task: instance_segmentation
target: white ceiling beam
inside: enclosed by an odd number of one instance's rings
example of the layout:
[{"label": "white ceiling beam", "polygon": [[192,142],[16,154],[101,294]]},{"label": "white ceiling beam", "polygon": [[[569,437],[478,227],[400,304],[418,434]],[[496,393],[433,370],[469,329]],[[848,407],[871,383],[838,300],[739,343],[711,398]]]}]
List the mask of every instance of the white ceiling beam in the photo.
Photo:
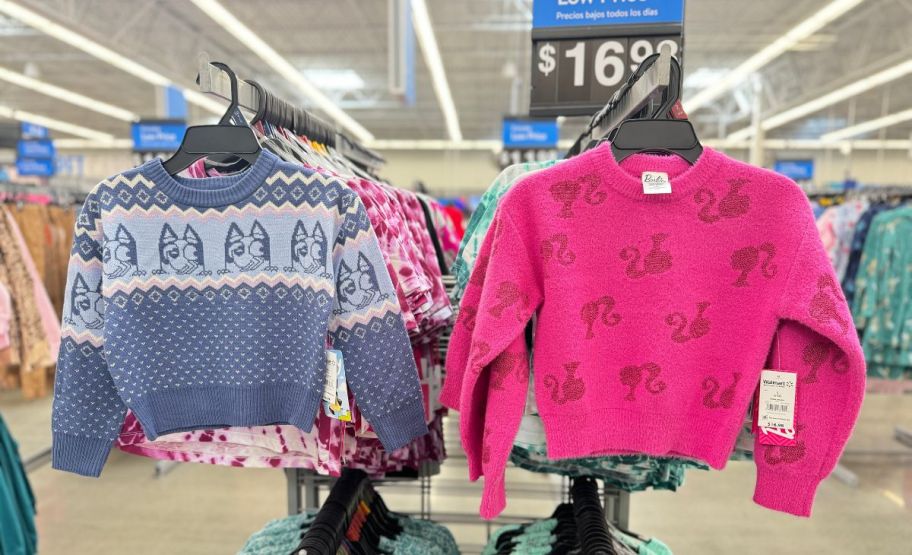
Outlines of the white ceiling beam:
[{"label": "white ceiling beam", "polygon": [[187,101],[213,113],[220,114],[225,110],[224,105],[197,91],[182,88],[163,75],[80,34],[58,24],[31,10],[16,3],[6,0],[0,0],[0,13],[17,20],[43,33],[151,84],[159,86],[173,85],[181,88]]},{"label": "white ceiling beam", "polygon": [[110,134],[53,118],[37,114],[0,105],[0,117],[12,119],[23,122],[33,123],[39,125],[58,131],[88,139],[105,142],[113,140],[115,138]]},{"label": "white ceiling beam", "polygon": [[83,95],[70,90],[47,83],[8,69],[0,67],[0,79],[16,85],[57,99],[122,121],[131,122],[139,119],[139,115],[128,110]]},{"label": "white ceiling beam", "polygon": [[830,23],[862,3],[865,0],[833,0],[828,4],[727,73],[715,83],[699,92],[683,103],[685,112],[691,113],[703,107],[737,86],[745,82],[746,78],[786,52]]},{"label": "white ceiling beam", "polygon": [[287,60],[216,0],[191,0],[201,11],[253,52],[276,72],[293,85],[295,89],[308,99],[331,119],[355,136],[359,141],[366,142],[373,139],[373,135],[364,127],[331,100]]},{"label": "white ceiling beam", "polygon": [[[833,105],[906,76],[912,73],[912,60],[908,60],[865,77],[807,102],[783,111],[764,119],[761,127],[766,131],[777,128]],[[752,136],[753,130],[750,126],[730,134],[727,139],[740,140]]]},{"label": "white ceiling beam", "polygon": [[843,140],[875,131],[912,120],[912,109],[908,109],[864,122],[827,133],[821,136],[821,140],[827,142],[831,142]]},{"label": "white ceiling beam", "polygon": [[457,112],[434,31],[425,0],[411,0],[412,17],[414,29],[426,63],[430,72],[433,86],[438,102],[443,113],[449,139],[453,141],[461,141],[463,137]]}]

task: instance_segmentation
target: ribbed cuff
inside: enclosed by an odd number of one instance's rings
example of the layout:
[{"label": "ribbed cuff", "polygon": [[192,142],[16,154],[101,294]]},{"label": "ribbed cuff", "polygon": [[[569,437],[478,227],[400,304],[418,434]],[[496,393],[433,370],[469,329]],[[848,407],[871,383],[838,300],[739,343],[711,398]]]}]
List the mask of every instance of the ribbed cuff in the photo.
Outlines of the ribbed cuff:
[{"label": "ribbed cuff", "polygon": [[456,380],[454,378],[450,380],[445,380],[439,396],[439,402],[446,407],[453,410],[459,411],[459,401],[460,395],[459,388],[455,386]]},{"label": "ribbed cuff", "polygon": [[772,469],[758,468],[756,486],[753,500],[758,504],[766,508],[803,517],[810,517],[815,495],[821,479],[810,477],[789,475]]},{"label": "ribbed cuff", "polygon": [[504,473],[501,473],[497,476],[486,476],[484,482],[483,495],[480,507],[480,516],[486,520],[493,520],[502,513],[506,506],[505,479]]},{"label": "ribbed cuff", "polygon": [[91,477],[98,477],[100,474],[113,445],[113,440],[99,439],[54,432],[52,439],[52,468]]},{"label": "ribbed cuff", "polygon": [[406,445],[414,439],[427,434],[428,430],[425,418],[425,414],[422,401],[415,401],[382,416],[368,416],[368,420],[387,452],[391,452]]}]

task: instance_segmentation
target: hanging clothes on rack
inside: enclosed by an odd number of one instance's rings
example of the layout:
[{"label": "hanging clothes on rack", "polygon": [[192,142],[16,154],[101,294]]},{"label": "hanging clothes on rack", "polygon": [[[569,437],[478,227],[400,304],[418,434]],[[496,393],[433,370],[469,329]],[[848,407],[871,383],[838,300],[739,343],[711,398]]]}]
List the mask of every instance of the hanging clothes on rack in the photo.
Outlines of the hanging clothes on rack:
[{"label": "hanging clothes on rack", "polygon": [[31,555],[37,552],[37,532],[35,524],[35,499],[18,452],[18,447],[0,414],[0,553],[7,555]]},{"label": "hanging clothes on rack", "polygon": [[[432,279],[440,280],[440,269],[433,275],[437,257],[429,238],[431,232],[422,213],[421,228],[407,223],[414,214],[418,198],[369,177],[330,145],[317,143],[306,128],[294,133],[270,121],[270,113],[263,112],[264,118],[252,127],[264,150],[260,155],[281,155],[286,165],[270,179],[285,186],[271,194],[277,200],[297,199],[311,203],[317,192],[333,194],[332,186],[337,182],[356,194],[365,210],[365,222],[374,230],[383,264],[367,275],[375,281],[381,272],[388,276],[396,296],[386,302],[395,301],[412,342],[411,348],[423,405],[422,413],[430,431],[395,449],[386,449],[363,411],[358,398],[349,396],[349,423],[330,416],[323,406],[315,416],[313,430],[306,431],[297,425],[213,427],[149,437],[133,412],[128,412],[116,442],[117,449],[157,459],[236,466],[304,469],[337,477],[344,466],[362,468],[374,477],[393,472],[415,471],[427,462],[440,463],[445,457],[441,406],[437,400],[442,380],[443,361],[438,352],[436,331],[449,322],[449,302],[441,285],[434,286]],[[297,245],[283,271],[327,272],[316,267],[332,251],[330,227],[297,224],[287,240]],[[251,170],[246,161],[201,159],[189,165],[184,173],[206,180],[224,180]],[[348,264],[350,271],[360,270],[362,275],[343,294],[360,295],[358,289],[370,284],[358,262]],[[334,134],[317,129],[317,134],[328,143],[336,139]],[[236,109],[229,119],[236,124],[245,121]],[[408,212],[402,205],[412,203]]]}]

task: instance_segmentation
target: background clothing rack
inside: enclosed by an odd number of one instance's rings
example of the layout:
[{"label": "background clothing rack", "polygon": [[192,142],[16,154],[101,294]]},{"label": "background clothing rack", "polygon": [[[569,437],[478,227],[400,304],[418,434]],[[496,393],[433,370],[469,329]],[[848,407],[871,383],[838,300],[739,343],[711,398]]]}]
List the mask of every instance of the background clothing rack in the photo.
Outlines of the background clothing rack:
[{"label": "background clothing rack", "polygon": [[[371,170],[379,169],[386,160],[378,153],[362,145],[319,117],[303,109],[294,106],[256,83],[239,79],[238,84],[238,105],[251,114],[258,116],[266,122],[291,129],[291,122],[296,127],[293,131],[334,148],[343,156],[360,165]],[[198,83],[200,91],[231,101],[231,82],[227,72],[213,64],[206,53],[199,55],[198,72]],[[270,107],[274,107],[276,111],[260,110],[264,105],[263,92],[271,98]],[[284,118],[280,125],[279,117]]]}]

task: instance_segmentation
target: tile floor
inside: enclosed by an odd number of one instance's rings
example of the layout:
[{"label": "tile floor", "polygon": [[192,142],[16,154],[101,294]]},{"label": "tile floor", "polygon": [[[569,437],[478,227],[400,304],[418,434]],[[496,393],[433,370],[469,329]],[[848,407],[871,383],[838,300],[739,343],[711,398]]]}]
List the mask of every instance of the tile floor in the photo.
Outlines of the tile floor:
[{"label": "tile floor", "polygon": [[[680,492],[643,492],[632,496],[631,527],[642,534],[660,537],[679,555],[811,554],[912,553],[912,451],[891,440],[894,423],[912,428],[912,398],[869,396],[845,460],[846,466],[858,474],[860,482],[855,489],[831,477],[820,487],[813,519],[798,519],[762,509],[750,502],[754,477],[753,463],[733,463],[723,472],[691,472]],[[286,504],[284,474],[280,471],[213,467],[191,464],[180,465],[162,477],[156,477],[153,461],[114,452],[100,480],[76,477],[43,467],[30,474],[39,505],[38,525],[42,555],[69,555],[121,553],[146,554],[234,554],[249,534],[270,519],[283,516]],[[49,401],[23,402],[8,394],[0,395],[0,410],[19,442],[24,458],[46,446],[49,438]],[[508,477],[510,503],[506,515],[548,515],[560,499],[560,480],[511,468]],[[434,480],[431,500],[433,513],[474,515],[479,497],[479,485],[467,483],[464,460],[454,456]],[[488,526],[470,517],[470,523],[450,525],[462,545],[476,547],[484,541]],[[385,488],[384,497],[393,509],[418,510],[414,485]]]}]

